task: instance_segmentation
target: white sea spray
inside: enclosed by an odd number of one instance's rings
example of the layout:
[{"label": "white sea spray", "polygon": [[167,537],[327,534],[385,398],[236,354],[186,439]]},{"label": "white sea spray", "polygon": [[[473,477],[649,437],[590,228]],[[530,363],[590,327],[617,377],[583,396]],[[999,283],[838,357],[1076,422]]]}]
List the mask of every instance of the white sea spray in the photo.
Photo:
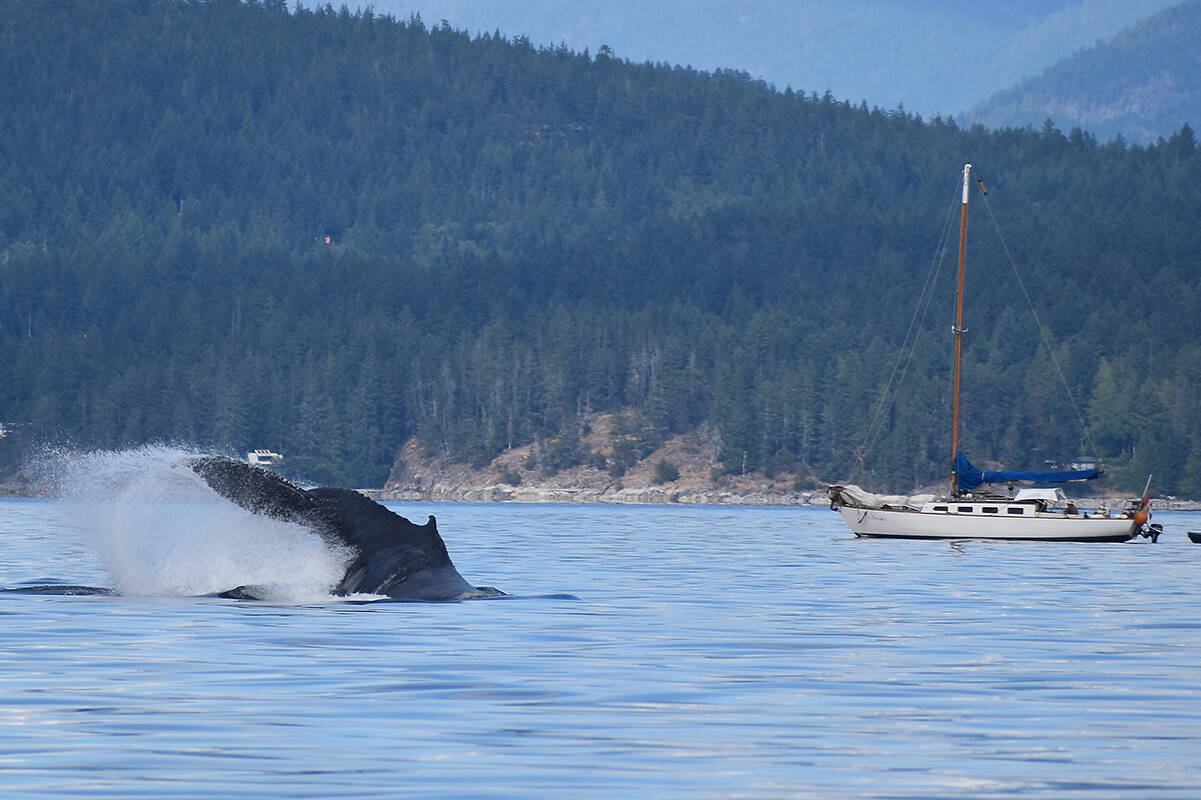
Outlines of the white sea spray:
[{"label": "white sea spray", "polygon": [[182,461],[198,452],[158,445],[118,451],[58,452],[43,454],[43,471],[70,510],[71,518],[109,573],[120,594],[140,596],[199,595],[225,591],[240,586],[264,587],[269,598],[282,602],[300,602],[325,598],[344,570],[347,554],[330,549],[314,532],[288,522],[255,515],[218,496]]}]

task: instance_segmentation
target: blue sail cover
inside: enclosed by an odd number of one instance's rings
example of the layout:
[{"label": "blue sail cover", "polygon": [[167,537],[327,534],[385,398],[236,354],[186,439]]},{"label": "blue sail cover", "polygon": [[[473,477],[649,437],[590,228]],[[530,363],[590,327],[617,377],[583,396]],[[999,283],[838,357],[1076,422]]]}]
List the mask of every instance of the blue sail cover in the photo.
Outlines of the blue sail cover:
[{"label": "blue sail cover", "polygon": [[1073,481],[1089,480],[1099,477],[1102,472],[1098,469],[1043,472],[1021,471],[982,471],[971,465],[962,452],[957,452],[954,467],[959,489],[972,492],[983,483],[1009,483],[1020,482],[1043,483],[1059,483]]}]

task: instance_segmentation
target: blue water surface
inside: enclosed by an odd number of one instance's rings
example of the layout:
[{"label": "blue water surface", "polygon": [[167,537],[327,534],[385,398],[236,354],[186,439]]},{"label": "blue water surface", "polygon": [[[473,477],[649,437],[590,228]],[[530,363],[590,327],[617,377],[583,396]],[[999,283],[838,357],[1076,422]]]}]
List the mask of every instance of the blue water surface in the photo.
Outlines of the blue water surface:
[{"label": "blue water surface", "polygon": [[[237,601],[166,594],[128,597],[0,593],[0,795],[6,798],[378,797],[465,798],[926,798],[1172,798],[1201,796],[1201,607],[1196,589],[1201,546],[1189,544],[1184,531],[1201,528],[1198,512],[1156,512],[1167,531],[1157,545],[858,541],[827,508],[796,508],[396,503],[389,507],[418,522],[434,512],[454,562],[469,581],[506,590],[509,598],[438,604],[371,602],[319,597],[290,602]],[[115,585],[87,525],[61,500],[0,499],[0,587],[47,583]],[[169,524],[155,532],[160,544],[137,557],[154,560],[174,535]]]}]

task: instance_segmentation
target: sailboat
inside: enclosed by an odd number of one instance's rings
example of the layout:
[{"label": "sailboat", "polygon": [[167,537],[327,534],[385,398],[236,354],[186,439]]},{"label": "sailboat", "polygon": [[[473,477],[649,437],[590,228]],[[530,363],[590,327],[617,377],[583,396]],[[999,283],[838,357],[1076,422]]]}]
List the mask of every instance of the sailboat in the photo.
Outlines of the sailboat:
[{"label": "sailboat", "polygon": [[[963,310],[967,214],[972,164],[964,165],[956,307],[951,446],[950,493],[944,497],[929,496],[912,498],[874,495],[853,485],[833,485],[828,488],[832,508],[837,510],[857,537],[928,539],[984,539],[1099,542],[1128,540],[1140,535],[1156,538],[1158,533],[1148,526],[1150,515],[1149,493],[1129,502],[1124,510],[1112,510],[1103,506],[1084,512],[1065,497],[1061,488],[1022,488],[1012,494],[1012,487],[1021,484],[1058,484],[1095,479],[1102,473],[1094,468],[1044,472],[1018,471],[984,471],[975,469],[959,449],[960,384],[964,327]],[[998,484],[1011,488],[1006,495],[991,493],[981,487]]]}]

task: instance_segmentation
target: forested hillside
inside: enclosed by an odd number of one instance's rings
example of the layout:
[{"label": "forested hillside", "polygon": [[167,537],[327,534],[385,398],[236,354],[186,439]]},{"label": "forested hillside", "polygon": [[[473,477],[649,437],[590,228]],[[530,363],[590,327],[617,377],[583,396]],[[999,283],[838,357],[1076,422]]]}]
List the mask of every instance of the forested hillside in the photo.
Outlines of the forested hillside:
[{"label": "forested hillside", "polygon": [[[283,1],[0,3],[0,419],[11,433],[0,441],[8,470],[39,442],[102,448],[165,440],[240,451],[261,446],[285,452],[291,470],[313,480],[380,486],[406,438],[479,464],[508,447],[536,441],[545,472],[585,459],[600,466],[672,433],[703,429],[724,469],[794,472],[803,480],[855,479],[875,488],[906,488],[942,479],[945,472],[953,267],[944,264],[898,397],[874,441],[867,432],[957,197],[962,162],[973,161],[990,192],[974,209],[969,257],[965,448],[976,462],[1070,459],[1095,447],[1120,485],[1140,487],[1148,471],[1161,491],[1201,494],[1201,356],[1197,253],[1201,253],[1201,157],[1188,127],[1157,146],[1101,145],[1081,131],[968,129],[821,97],[775,91],[736,72],[711,74],[570,51],[328,8],[289,12]],[[991,211],[1018,266],[1092,436],[1086,439],[991,225]],[[580,452],[583,415],[619,409],[627,423],[610,452]]]},{"label": "forested hillside", "polygon": [[1187,122],[1196,125],[1201,118],[1201,0],[1186,0],[1113,37],[1064,59],[1035,76],[997,94],[971,111],[970,118],[986,125],[1036,125],[1048,117],[1063,125],[1079,125],[1105,140],[1120,135],[1136,143],[1154,142]]}]

